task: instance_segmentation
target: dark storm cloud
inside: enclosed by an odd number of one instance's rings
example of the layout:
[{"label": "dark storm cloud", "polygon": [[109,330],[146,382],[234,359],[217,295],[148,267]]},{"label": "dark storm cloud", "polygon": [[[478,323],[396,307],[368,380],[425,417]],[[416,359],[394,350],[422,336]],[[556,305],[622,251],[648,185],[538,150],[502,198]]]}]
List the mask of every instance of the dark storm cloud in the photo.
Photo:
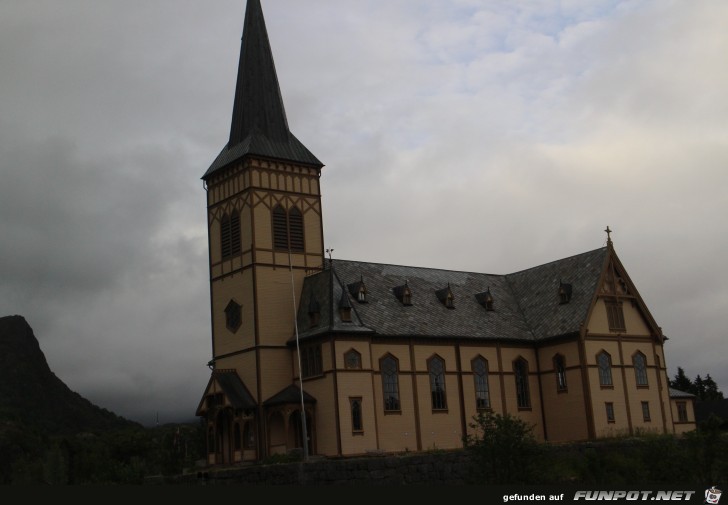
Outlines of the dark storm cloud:
[{"label": "dark storm cloud", "polygon": [[[728,196],[726,98],[728,35],[723,26],[728,6],[718,2],[622,1],[511,3],[462,0],[334,1],[262,0],[288,118],[293,133],[324,162],[322,183],[326,245],[342,258],[504,274],[599,247],[609,223],[619,255],[666,335],[669,372],[679,365],[692,375],[708,372],[728,392],[728,373],[723,361],[728,291],[722,251],[728,247]],[[0,8],[0,315],[19,313],[28,318],[55,373],[74,390],[117,413],[149,423],[192,416],[209,373],[210,344],[205,195],[200,178],[228,137],[245,0],[156,0],[150,1],[8,0]]]}]

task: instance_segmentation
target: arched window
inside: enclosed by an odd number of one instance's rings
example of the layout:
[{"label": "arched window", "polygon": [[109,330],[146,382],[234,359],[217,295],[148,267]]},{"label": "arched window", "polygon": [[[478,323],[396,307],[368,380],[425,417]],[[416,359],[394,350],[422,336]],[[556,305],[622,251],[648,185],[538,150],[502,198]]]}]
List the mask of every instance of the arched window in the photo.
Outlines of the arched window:
[{"label": "arched window", "polygon": [[432,405],[432,410],[442,410],[447,409],[445,386],[445,364],[443,359],[438,356],[433,356],[428,363],[428,369],[430,378]]},{"label": "arched window", "polygon": [[565,365],[565,359],[563,355],[558,354],[553,357],[554,368],[556,376],[557,390],[561,391],[565,391],[567,388],[566,376]]},{"label": "arched window", "polygon": [[391,355],[387,355],[380,360],[380,367],[382,378],[383,389],[384,407],[385,411],[400,411],[400,404],[398,382],[398,361]]},{"label": "arched window", "polygon": [[636,382],[637,386],[648,386],[648,380],[646,364],[646,359],[645,355],[638,351],[633,357],[633,363],[635,374]]},{"label": "arched window", "polygon": [[612,386],[613,384],[612,380],[611,365],[611,356],[605,351],[601,351],[597,356],[597,361],[599,373],[599,380],[601,386]]},{"label": "arched window", "polygon": [[478,410],[489,409],[490,407],[488,372],[488,361],[481,357],[477,357],[472,362],[472,367],[475,385],[476,407]]},{"label": "arched window", "polygon": [[528,372],[528,364],[526,360],[522,358],[518,358],[513,364],[515,381],[516,385],[517,401],[518,408],[531,408],[530,398]]},{"label": "arched window", "polygon": [[277,205],[273,210],[272,215],[273,241],[274,249],[288,250],[288,222],[286,210],[281,205]]},{"label": "arched window", "polygon": [[300,252],[304,251],[304,233],[303,216],[301,212],[296,206],[290,209],[288,217],[289,223],[289,234],[291,251],[296,252]]}]

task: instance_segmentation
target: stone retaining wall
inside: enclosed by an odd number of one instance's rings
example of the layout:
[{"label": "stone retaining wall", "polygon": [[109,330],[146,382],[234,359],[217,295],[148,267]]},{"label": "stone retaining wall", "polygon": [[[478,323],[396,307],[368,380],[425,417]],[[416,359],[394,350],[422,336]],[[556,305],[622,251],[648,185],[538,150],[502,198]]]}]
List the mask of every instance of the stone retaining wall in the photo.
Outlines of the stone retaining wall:
[{"label": "stone retaining wall", "polygon": [[329,485],[461,485],[470,483],[472,473],[471,456],[465,451],[440,452],[339,459],[316,459],[306,462],[284,463],[265,465],[254,465],[220,469],[209,468],[195,473],[169,477],[155,477],[147,480],[147,484],[220,485],[259,485],[263,486],[288,485],[310,485],[314,486]]}]

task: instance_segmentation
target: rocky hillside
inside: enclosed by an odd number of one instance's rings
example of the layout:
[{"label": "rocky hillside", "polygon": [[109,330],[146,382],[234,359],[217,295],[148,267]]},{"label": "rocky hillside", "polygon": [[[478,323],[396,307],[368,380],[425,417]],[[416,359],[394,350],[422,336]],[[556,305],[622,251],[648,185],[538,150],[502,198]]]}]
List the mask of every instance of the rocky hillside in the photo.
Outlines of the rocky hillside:
[{"label": "rocky hillside", "polygon": [[67,387],[50,369],[31,327],[22,316],[15,315],[0,318],[0,426],[7,428],[12,425],[35,429],[47,434],[70,434],[84,432],[102,431],[139,425],[95,405]]}]

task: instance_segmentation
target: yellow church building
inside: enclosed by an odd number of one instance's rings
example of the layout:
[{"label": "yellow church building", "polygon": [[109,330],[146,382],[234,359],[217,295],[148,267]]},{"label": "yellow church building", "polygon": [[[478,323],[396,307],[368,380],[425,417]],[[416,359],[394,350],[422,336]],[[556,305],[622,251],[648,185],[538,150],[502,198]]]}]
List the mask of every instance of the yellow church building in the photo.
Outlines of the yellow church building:
[{"label": "yellow church building", "polygon": [[616,253],[608,227],[606,246],[511,274],[501,275],[372,263],[326,258],[321,200],[322,164],[289,130],[260,1],[247,2],[229,141],[203,176],[207,195],[212,339],[211,375],[196,413],[207,424],[209,464],[258,460],[297,449],[312,455],[338,456],[460,448],[474,416],[483,410],[516,415],[534,426],[534,434],[542,441],[572,441],[643,432],[681,433],[695,428],[692,396],[669,389],[664,348],[665,338]]}]

